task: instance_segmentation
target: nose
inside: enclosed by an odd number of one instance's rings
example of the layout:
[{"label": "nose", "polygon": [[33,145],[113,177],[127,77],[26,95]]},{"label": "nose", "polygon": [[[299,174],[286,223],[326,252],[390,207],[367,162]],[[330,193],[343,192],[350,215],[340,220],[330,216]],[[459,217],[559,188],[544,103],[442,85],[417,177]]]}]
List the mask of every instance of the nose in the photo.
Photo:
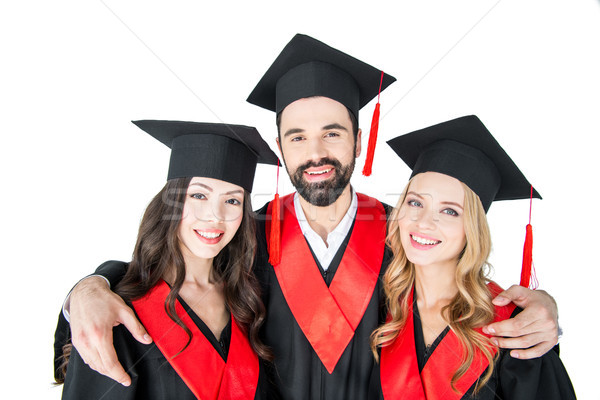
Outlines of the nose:
[{"label": "nose", "polygon": [[212,211],[212,217],[210,221],[218,223],[223,223],[225,220],[225,211],[222,202],[218,202],[211,207]]},{"label": "nose", "polygon": [[194,214],[197,220],[207,222],[221,223],[225,221],[224,210],[220,201],[216,201],[208,200],[200,207],[196,207],[194,210]]},{"label": "nose", "polygon": [[411,217],[416,223],[417,227],[421,230],[431,230],[435,229],[435,219],[431,208],[427,207],[417,208],[413,209],[414,213]]},{"label": "nose", "polygon": [[314,161],[318,161],[328,156],[328,152],[325,145],[320,138],[315,138],[309,141],[308,155],[307,153],[308,158]]}]

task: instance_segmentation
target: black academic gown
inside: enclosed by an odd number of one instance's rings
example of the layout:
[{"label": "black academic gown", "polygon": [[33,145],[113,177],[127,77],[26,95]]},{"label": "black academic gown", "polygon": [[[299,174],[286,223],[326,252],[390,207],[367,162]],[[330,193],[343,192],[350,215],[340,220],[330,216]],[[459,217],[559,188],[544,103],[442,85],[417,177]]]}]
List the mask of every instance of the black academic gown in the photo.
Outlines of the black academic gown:
[{"label": "black academic gown", "polygon": [[[516,359],[510,356],[510,349],[501,349],[492,376],[483,388],[474,395],[475,383],[459,398],[466,400],[568,400],[576,398],[573,386],[565,369],[558,355],[558,344],[554,350],[549,352],[538,358],[527,360]],[[447,343],[447,338],[451,333],[448,327],[439,335],[429,348],[425,344],[421,322],[416,301],[413,301],[413,310],[414,341],[416,353],[407,357],[398,356],[399,362],[407,362],[409,358],[416,358],[419,374],[437,351],[443,351]],[[418,398],[412,394],[408,395],[400,390],[398,394],[393,392],[392,399],[411,399]],[[373,385],[380,385],[379,368],[374,368]],[[440,393],[432,390],[432,397],[441,398],[451,398]],[[522,309],[516,308],[510,316],[511,318],[518,314]],[[383,394],[380,387],[379,400],[388,400]],[[428,385],[425,381],[422,385]],[[451,396],[457,396],[453,392]],[[446,386],[447,391],[451,390]]]},{"label": "black academic gown", "polygon": [[[122,324],[113,329],[114,346],[120,362],[125,370],[131,377],[132,382],[129,387],[125,387],[93,370],[85,364],[75,348],[73,348],[67,369],[63,391],[62,398],[66,400],[72,399],[133,400],[191,400],[197,398],[154,343],[147,345],[138,343]],[[200,331],[224,361],[227,361],[232,330],[232,318],[222,332],[218,340],[206,325],[189,307],[180,297],[180,302]],[[262,362],[260,368],[258,384],[255,399],[266,400],[275,398],[268,393],[267,379]],[[60,331],[64,333],[64,324],[59,324]],[[114,263],[115,271],[120,267],[119,263]]]},{"label": "black academic gown", "polygon": [[[268,261],[269,257],[267,249],[265,225],[268,204],[258,211],[258,235],[259,243],[255,272],[261,284],[267,315],[262,332],[264,342],[272,348],[275,358],[274,378],[284,399],[303,400],[317,400],[321,399],[334,400],[361,400],[377,398],[377,390],[369,387],[369,381],[374,365],[374,358],[370,348],[370,335],[382,321],[381,311],[383,298],[382,293],[382,277],[392,254],[382,245],[378,248],[373,248],[372,252],[385,252],[378,279],[362,318],[350,342],[343,352],[332,373],[328,372],[304,334],[289,307],[272,265]],[[338,271],[338,267],[345,253],[354,250],[347,247],[354,228],[354,224],[331,263],[327,271],[323,271],[317,260],[313,257],[322,277],[329,286]],[[302,261],[298,260],[298,268],[306,268]],[[385,205],[386,213],[390,209]]]},{"label": "black academic gown", "polygon": [[[369,296],[368,304],[350,342],[344,350],[332,373],[328,372],[302,331],[290,309],[283,294],[272,265],[268,261],[268,254],[265,223],[268,204],[257,211],[257,236],[258,242],[257,257],[254,270],[261,285],[262,295],[267,313],[261,332],[262,339],[272,350],[275,356],[274,364],[264,364],[264,370],[268,371],[269,398],[277,398],[281,392],[281,398],[293,400],[355,400],[376,399],[378,395],[378,388],[368,386],[375,362],[370,347],[370,335],[384,320],[384,298],[382,292],[382,278],[392,256],[391,251],[382,244],[372,250],[383,253],[378,279]],[[314,256],[313,258],[325,283],[329,286],[345,253],[354,251],[347,247],[353,231],[353,226],[325,273]],[[127,264],[119,261],[110,261],[101,265],[95,273],[106,277],[113,287],[120,281],[126,272]],[[389,215],[392,208],[371,198],[374,203],[383,206],[385,214]],[[66,321],[59,319],[58,332],[64,332]],[[298,265],[303,265],[300,259]]]}]

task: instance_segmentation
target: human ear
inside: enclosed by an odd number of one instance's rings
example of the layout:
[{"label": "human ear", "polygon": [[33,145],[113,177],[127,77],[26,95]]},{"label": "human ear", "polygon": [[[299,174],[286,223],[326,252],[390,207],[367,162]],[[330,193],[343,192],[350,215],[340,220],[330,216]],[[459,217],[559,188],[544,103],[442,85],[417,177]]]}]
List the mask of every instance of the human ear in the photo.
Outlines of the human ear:
[{"label": "human ear", "polygon": [[356,151],[355,158],[357,158],[360,156],[361,152],[361,142],[362,130],[360,129],[359,128],[357,133],[356,140]]}]

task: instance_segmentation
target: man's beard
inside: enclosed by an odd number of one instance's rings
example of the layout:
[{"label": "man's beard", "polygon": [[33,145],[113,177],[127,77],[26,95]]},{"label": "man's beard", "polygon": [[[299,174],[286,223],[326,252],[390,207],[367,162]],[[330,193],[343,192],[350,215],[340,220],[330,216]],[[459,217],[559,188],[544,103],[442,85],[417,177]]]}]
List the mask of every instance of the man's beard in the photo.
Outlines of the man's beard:
[{"label": "man's beard", "polygon": [[[355,165],[355,159],[353,158],[351,163],[343,166],[338,159],[331,158],[323,158],[318,162],[310,161],[298,167],[293,173],[289,173],[291,181],[295,187],[299,195],[309,203],[316,206],[323,207],[333,204],[340,196],[348,184],[352,175]],[[333,179],[329,179],[321,182],[308,182],[304,177],[304,171],[311,167],[318,167],[324,165],[331,165],[335,168]]]}]

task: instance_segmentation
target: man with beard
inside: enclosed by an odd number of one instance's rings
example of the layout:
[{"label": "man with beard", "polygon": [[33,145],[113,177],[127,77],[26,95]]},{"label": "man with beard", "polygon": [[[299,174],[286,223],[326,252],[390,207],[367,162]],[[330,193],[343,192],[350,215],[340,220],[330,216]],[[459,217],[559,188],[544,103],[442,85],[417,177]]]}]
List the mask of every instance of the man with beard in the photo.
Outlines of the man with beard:
[{"label": "man with beard", "polygon": [[[370,335],[381,320],[381,280],[391,255],[385,246],[387,207],[375,199],[353,191],[350,182],[356,159],[361,153],[361,131],[358,127],[358,111],[396,79],[352,57],[307,36],[296,35],[272,64],[248,98],[249,102],[275,112],[278,131],[278,145],[288,173],[298,193],[285,196],[280,200],[281,218],[280,235],[271,236],[271,228],[277,229],[268,216],[273,215],[274,201],[260,210],[259,235],[264,244],[260,246],[255,272],[262,283],[267,316],[263,330],[265,342],[273,348],[279,389],[285,399],[357,399],[377,398],[374,388],[368,386],[374,363],[368,348]],[[556,330],[548,317],[548,330],[542,333],[550,339],[542,354],[556,343]],[[271,248],[281,243],[280,257],[273,256]],[[539,301],[550,300],[548,307],[553,310],[554,305],[549,297]],[[538,316],[529,316],[534,322]]]},{"label": "man with beard", "polygon": [[[358,111],[394,81],[392,77],[352,57],[304,35],[296,35],[265,74],[249,97],[249,102],[277,113],[278,143],[288,173],[297,191],[265,206],[258,213],[258,248],[255,272],[261,284],[267,313],[262,332],[264,341],[272,348],[275,356],[273,378],[284,399],[327,399],[362,400],[376,397],[379,388],[368,387],[374,363],[369,344],[370,333],[381,323],[381,278],[390,255],[385,246],[387,212],[384,205],[373,198],[354,192],[349,182],[356,158],[361,152],[361,131],[358,127]],[[119,365],[109,345],[113,323],[124,323],[135,337],[144,342],[144,329],[115,296],[109,295],[106,286],[94,279],[79,285],[73,293],[72,315],[73,343],[91,367],[125,384],[130,380]],[[544,342],[521,356],[525,358],[542,354],[556,343],[556,309],[551,297],[538,293],[525,298],[532,305],[519,315],[521,325],[529,328],[518,330],[512,325],[496,326],[498,334],[511,329],[521,338],[515,344],[501,342],[502,347],[528,347]],[[99,272],[106,274],[114,285],[125,265],[112,263],[109,269],[105,264]]]}]

